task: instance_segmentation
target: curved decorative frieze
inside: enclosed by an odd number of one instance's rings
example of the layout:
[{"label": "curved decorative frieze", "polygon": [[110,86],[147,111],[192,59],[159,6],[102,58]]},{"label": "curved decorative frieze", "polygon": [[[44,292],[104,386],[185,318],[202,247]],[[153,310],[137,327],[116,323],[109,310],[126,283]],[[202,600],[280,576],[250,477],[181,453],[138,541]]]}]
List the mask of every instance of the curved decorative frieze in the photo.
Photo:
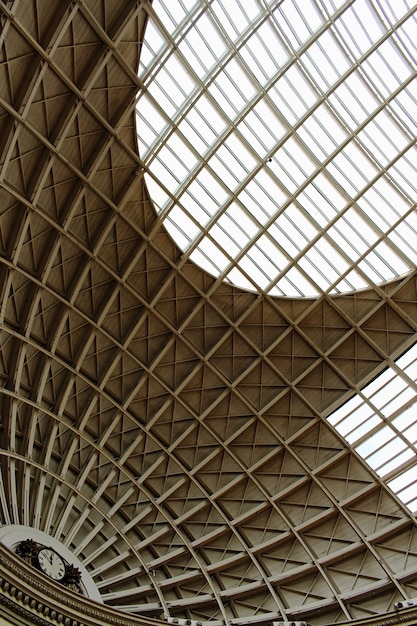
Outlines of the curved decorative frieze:
[{"label": "curved decorative frieze", "polygon": [[11,620],[15,616],[25,623],[40,626],[47,626],[58,623],[64,626],[95,626],[99,624],[107,624],[117,626],[156,626],[167,623],[149,619],[130,618],[124,613],[98,603],[81,594],[69,591],[58,583],[44,579],[41,573],[14,554],[4,545],[0,544],[0,603]]}]

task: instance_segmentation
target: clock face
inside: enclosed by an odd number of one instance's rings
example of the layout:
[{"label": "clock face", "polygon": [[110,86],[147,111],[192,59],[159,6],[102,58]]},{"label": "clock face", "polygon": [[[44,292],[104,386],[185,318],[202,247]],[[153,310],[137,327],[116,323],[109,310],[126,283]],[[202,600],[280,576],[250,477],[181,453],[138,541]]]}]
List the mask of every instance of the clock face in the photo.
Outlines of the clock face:
[{"label": "clock face", "polygon": [[63,579],[65,575],[66,571],[65,563],[64,562],[60,555],[51,548],[44,548],[40,549],[37,556],[39,567],[43,573],[44,573],[54,580],[58,581]]}]

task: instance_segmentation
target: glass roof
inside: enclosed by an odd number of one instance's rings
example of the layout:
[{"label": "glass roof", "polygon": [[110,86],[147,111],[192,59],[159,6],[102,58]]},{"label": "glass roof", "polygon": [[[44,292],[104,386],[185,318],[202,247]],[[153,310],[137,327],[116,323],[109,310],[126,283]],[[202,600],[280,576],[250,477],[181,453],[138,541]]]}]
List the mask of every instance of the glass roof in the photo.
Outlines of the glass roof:
[{"label": "glass roof", "polygon": [[417,131],[417,50],[416,3],[403,0],[348,0],[155,0],[149,7],[149,19],[140,59],[139,76],[143,84],[137,115],[138,141],[149,191],[166,227],[186,256],[214,275],[241,287],[281,296],[309,296],[350,291],[400,276],[416,265]]},{"label": "glass roof", "polygon": [[328,418],[335,427],[409,508],[413,512],[417,512],[417,346],[414,346],[379,376]]}]

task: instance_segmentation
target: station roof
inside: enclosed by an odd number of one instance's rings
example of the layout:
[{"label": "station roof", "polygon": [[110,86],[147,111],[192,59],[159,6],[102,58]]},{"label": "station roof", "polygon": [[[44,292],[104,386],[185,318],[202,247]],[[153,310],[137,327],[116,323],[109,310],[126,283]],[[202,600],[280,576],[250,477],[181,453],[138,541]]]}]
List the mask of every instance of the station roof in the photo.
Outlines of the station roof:
[{"label": "station roof", "polygon": [[415,345],[417,325],[417,291],[415,261],[415,3],[350,0],[346,2],[159,2],[124,0],[14,1],[0,2],[0,442],[0,523],[37,529],[59,541],[84,564],[106,603],[137,614],[233,625],[299,620],[315,624],[341,622],[390,610],[396,601],[417,595],[417,540],[415,510]]}]

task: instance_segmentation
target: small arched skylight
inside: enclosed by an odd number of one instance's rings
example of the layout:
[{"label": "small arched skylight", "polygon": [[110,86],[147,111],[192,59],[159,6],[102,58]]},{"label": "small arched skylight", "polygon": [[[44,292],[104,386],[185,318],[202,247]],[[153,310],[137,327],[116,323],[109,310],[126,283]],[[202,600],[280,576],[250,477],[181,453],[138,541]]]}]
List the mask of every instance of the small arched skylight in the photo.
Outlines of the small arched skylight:
[{"label": "small arched skylight", "polygon": [[151,197],[169,233],[188,257],[209,272],[240,287],[280,296],[307,296],[350,291],[395,278],[416,265],[417,133],[417,40],[416,3],[403,0],[213,0],[155,0],[147,5],[149,16],[140,58],[139,76],[144,86],[138,99],[137,120],[139,148]]}]

